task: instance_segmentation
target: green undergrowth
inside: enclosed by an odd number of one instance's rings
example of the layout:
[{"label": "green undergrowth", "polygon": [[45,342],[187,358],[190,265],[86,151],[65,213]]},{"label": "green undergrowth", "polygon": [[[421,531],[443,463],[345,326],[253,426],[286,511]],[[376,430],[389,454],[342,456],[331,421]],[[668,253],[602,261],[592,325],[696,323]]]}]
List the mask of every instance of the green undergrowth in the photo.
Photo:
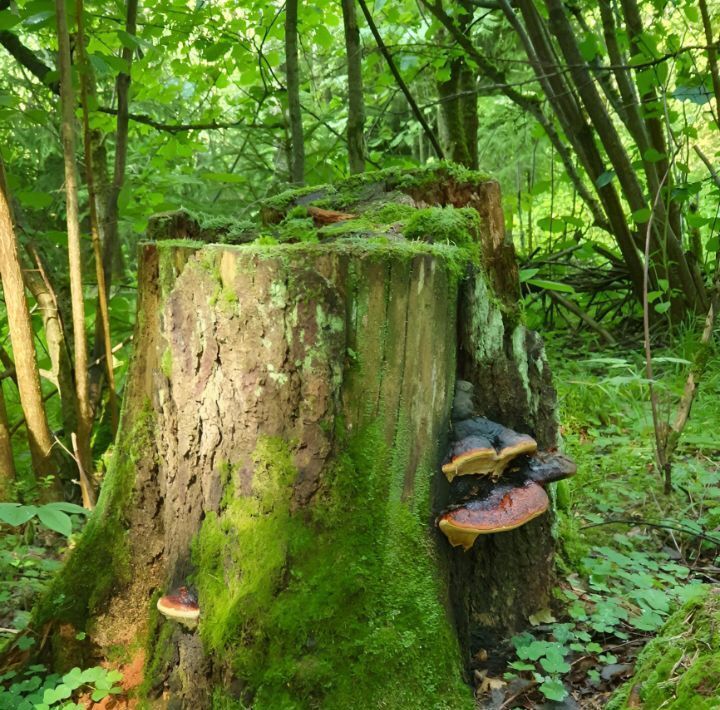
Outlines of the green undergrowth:
[{"label": "green undergrowth", "polygon": [[33,613],[32,627],[39,628],[50,619],[72,623],[77,629],[83,629],[87,619],[112,591],[116,585],[127,579],[129,568],[124,512],[134,484],[137,467],[147,460],[148,452],[154,449],[153,429],[155,421],[151,406],[148,401],[136,415],[132,429],[123,439],[129,444],[121,450],[115,450],[97,505],[78,542],[62,569],[40,600]]},{"label": "green undergrowth", "polygon": [[[470,690],[461,682],[459,651],[435,579],[432,546],[426,534],[427,499],[416,512],[389,492],[401,485],[401,467],[392,467],[398,456],[384,442],[381,423],[353,435],[324,478],[312,508],[292,511],[291,490],[297,475],[287,443],[276,439],[262,439],[255,453],[254,489],[252,496],[238,496],[230,485],[220,515],[208,515],[193,547],[193,558],[198,570],[196,581],[204,615],[199,630],[209,652],[228,666],[245,687],[257,710],[281,708],[325,708],[329,710],[356,707],[360,697],[365,708],[470,708]],[[216,707],[237,707],[224,698]]]},{"label": "green undergrowth", "polygon": [[713,710],[719,707],[720,689],[720,596],[716,590],[705,588],[704,593],[687,603],[672,615],[657,637],[650,642],[639,656],[633,678],[618,690],[607,706],[608,710],[623,710],[634,707],[655,708],[666,708],[670,710]]},{"label": "green undergrowth", "polygon": [[[716,564],[720,538],[720,470],[715,453],[720,450],[720,436],[717,432],[717,398],[720,393],[720,357],[713,354],[673,465],[673,494],[662,493],[662,481],[654,470],[653,431],[642,353],[617,351],[589,353],[585,358],[567,358],[569,343],[556,335],[544,337],[559,395],[564,448],[578,463],[578,475],[563,483],[563,501],[555,524],[561,546],[558,608],[546,616],[543,630],[514,638],[518,658],[511,666],[515,673],[531,674],[541,686],[548,681],[546,697],[560,701],[568,692],[562,681],[571,673],[571,663],[582,656],[587,675],[585,682],[599,691],[608,690],[599,674],[605,666],[633,660],[639,647],[661,631],[672,614],[685,603],[694,609],[705,592],[703,575],[694,574],[693,567]],[[671,413],[681,391],[693,353],[692,337],[653,353],[657,388],[664,415]],[[643,707],[667,707],[651,699]],[[712,705],[677,704],[670,707],[708,707]],[[686,661],[675,670],[676,686]],[[659,679],[662,693],[673,683]]]}]

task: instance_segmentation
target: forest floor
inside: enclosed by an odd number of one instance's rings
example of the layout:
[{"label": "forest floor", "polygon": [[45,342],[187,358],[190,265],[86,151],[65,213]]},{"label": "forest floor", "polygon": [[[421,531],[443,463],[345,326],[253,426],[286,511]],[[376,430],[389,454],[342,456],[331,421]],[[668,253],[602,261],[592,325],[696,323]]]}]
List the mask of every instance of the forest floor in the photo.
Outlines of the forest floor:
[{"label": "forest floor", "polygon": [[[716,407],[720,393],[720,356],[710,362],[673,467],[673,494],[665,496],[653,463],[653,435],[643,363],[638,349],[588,352],[587,357],[566,356],[574,350],[563,337],[545,334],[559,395],[564,448],[578,462],[578,476],[560,484],[556,494],[559,580],[554,605],[536,616],[532,630],[514,637],[505,648],[491,649],[476,661],[475,680],[479,709],[543,708],[604,708],[613,691],[632,675],[637,654],[658,633],[670,614],[684,602],[701,594],[708,584],[720,584],[718,551],[720,518],[720,432]],[[26,525],[21,533],[0,535],[0,634],[8,637],[24,629],[33,603],[60,562],[68,546],[66,539],[36,525]],[[655,368],[665,415],[669,415],[684,381],[691,346],[677,345],[656,353]],[[5,688],[22,684],[22,697],[56,691],[71,682],[40,666],[32,666],[16,676],[13,670],[0,677]],[[122,690],[119,675],[106,668],[83,670],[84,676],[71,679],[85,689],[88,701],[94,691],[99,699]],[[82,521],[73,516],[76,530]]]},{"label": "forest floor", "polygon": [[[564,448],[578,463],[577,477],[561,483],[558,492],[559,583],[555,607],[538,616],[534,629],[512,639],[512,647],[495,651],[515,656],[503,677],[491,678],[481,669],[489,663],[478,663],[479,707],[496,710],[546,707],[590,710],[605,707],[613,691],[633,674],[636,657],[681,604],[704,593],[707,584],[720,584],[719,532],[720,518],[720,432],[717,406],[720,396],[720,360],[716,354],[708,367],[672,469],[673,493],[666,496],[654,465],[653,445],[654,437],[641,349],[594,351],[578,358],[576,342],[545,334],[559,396]],[[680,342],[654,353],[655,378],[658,384],[664,417],[672,419],[694,344]]]}]

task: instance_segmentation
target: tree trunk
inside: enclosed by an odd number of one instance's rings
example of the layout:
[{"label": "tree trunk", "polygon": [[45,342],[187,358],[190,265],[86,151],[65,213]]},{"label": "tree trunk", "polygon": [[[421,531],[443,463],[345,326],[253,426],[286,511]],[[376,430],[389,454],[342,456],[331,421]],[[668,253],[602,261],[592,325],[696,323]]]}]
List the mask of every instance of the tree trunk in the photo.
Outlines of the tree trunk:
[{"label": "tree trunk", "polygon": [[[472,694],[461,678],[473,652],[525,625],[528,615],[548,605],[552,579],[550,515],[544,515],[523,528],[480,540],[469,554],[450,547],[433,523],[447,501],[449,486],[439,468],[447,447],[450,408],[456,375],[476,384],[479,412],[536,437],[543,449],[557,445],[555,397],[539,337],[519,324],[517,271],[506,243],[497,183],[439,169],[408,174],[382,173],[344,188],[320,188],[310,197],[329,209],[347,206],[351,189],[358,211],[392,200],[408,213],[431,204],[477,207],[482,265],[477,264],[477,249],[407,240],[395,234],[380,241],[335,235],[323,243],[231,246],[177,240],[187,234],[184,221],[162,218],[168,240],[143,244],[140,253],[138,326],[115,453],[96,511],[76,549],[33,618],[36,627],[50,620],[88,630],[95,654],[146,637],[144,693],[148,698],[166,697],[173,707],[209,707],[233,700],[255,708],[306,707],[365,708],[472,708]],[[153,611],[160,593],[187,584],[197,589],[201,611],[199,628],[187,630]],[[263,211],[268,229],[291,208],[308,201],[301,193],[277,198]]]},{"label": "tree trunk", "polygon": [[13,455],[11,437],[3,388],[3,379],[0,379],[0,502],[11,500],[13,487],[16,477],[16,473]]},{"label": "tree trunk", "polygon": [[304,138],[300,98],[300,85],[298,43],[298,0],[289,0],[286,4],[285,39],[286,61],[286,74],[288,101],[288,113],[291,137],[290,167],[290,181],[295,185],[304,185],[305,161]]},{"label": "tree trunk", "polygon": [[92,414],[89,397],[88,365],[83,286],[77,174],[75,159],[75,102],[72,84],[72,73],[69,38],[64,0],[55,0],[58,41],[58,60],[61,94],[61,132],[65,172],[66,218],[68,238],[68,251],[74,346],[75,382],[78,410],[77,449],[74,453],[77,460],[83,505],[89,509],[95,506],[95,492],[90,477],[93,467],[90,439],[92,427]]},{"label": "tree trunk", "polygon": [[30,317],[25,292],[16,236],[14,231],[9,198],[6,184],[3,164],[0,157],[0,272],[7,315],[9,332],[16,366],[17,385],[28,434],[28,440],[34,471],[41,476],[57,474],[57,460],[53,453],[53,440],[43,403]]},{"label": "tree trunk", "polygon": [[362,173],[365,169],[365,141],[364,134],[365,112],[363,92],[362,65],[362,50],[355,6],[355,0],[342,0],[342,8],[344,24],[347,63],[348,85],[348,110],[347,133],[349,165],[350,174]]}]

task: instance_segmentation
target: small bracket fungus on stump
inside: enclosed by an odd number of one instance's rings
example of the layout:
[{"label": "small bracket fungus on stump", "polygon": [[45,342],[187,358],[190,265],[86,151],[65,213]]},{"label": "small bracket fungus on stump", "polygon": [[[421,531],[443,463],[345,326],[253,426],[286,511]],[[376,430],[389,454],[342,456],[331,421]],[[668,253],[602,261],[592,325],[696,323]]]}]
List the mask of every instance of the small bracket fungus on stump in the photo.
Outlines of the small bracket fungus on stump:
[{"label": "small bracket fungus on stump", "polygon": [[186,587],[182,586],[176,592],[172,592],[159,598],[156,605],[159,612],[164,616],[169,619],[175,620],[191,627],[195,627],[200,615],[200,609],[198,602],[197,595]]}]

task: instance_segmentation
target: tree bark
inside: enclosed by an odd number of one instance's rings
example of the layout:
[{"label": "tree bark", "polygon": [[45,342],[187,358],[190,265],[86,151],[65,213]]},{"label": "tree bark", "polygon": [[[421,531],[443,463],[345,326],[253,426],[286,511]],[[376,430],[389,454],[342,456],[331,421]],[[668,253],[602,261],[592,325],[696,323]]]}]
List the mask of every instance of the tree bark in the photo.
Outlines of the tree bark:
[{"label": "tree bark", "polygon": [[29,446],[34,470],[40,476],[57,474],[57,463],[52,449],[53,441],[43,403],[32,330],[18,250],[18,246],[13,224],[3,165],[0,158],[0,268],[11,343],[16,366],[16,375],[21,404],[26,422]]},{"label": "tree bark", "polygon": [[[239,700],[254,707],[352,707],[360,697],[365,707],[472,708],[472,695],[461,679],[472,655],[491,638],[504,637],[525,625],[528,615],[548,605],[552,580],[550,514],[518,530],[484,538],[469,554],[451,548],[432,523],[447,501],[449,486],[439,468],[446,449],[455,378],[460,376],[476,384],[479,412],[535,436],[544,449],[558,443],[554,392],[539,338],[519,323],[517,271],[509,268],[512,249],[505,242],[499,187],[492,181],[454,177],[444,169],[416,174],[380,173],[364,184],[358,204],[396,200],[408,206],[447,205],[478,208],[481,262],[458,248],[394,238],[383,242],[336,238],[321,244],[227,246],[178,241],[172,229],[183,222],[165,219],[168,239],[140,247],[138,325],[115,452],[97,509],[76,549],[33,619],[36,627],[50,621],[91,629],[91,648],[101,652],[144,635],[148,639],[143,694],[189,708]],[[198,630],[186,629],[148,612],[160,594],[185,583],[197,588],[202,615]],[[345,205],[342,186],[313,194],[327,209]],[[304,200],[301,194],[263,212],[274,219]]]},{"label": "tree bark", "polygon": [[11,437],[3,388],[3,380],[0,378],[0,502],[8,501],[12,499],[13,486],[16,476]]},{"label": "tree bark", "polygon": [[93,466],[90,439],[93,415],[90,407],[89,394],[87,343],[85,329],[85,309],[84,304],[77,176],[75,157],[75,102],[72,84],[72,73],[69,38],[64,0],[56,0],[56,17],[59,49],[58,56],[61,96],[60,100],[62,117],[61,126],[65,171],[66,215],[74,346],[75,382],[78,406],[77,452],[79,476],[84,507],[93,508],[95,503],[95,491],[91,480],[87,474],[93,471]]},{"label": "tree bark", "polygon": [[342,4],[347,62],[348,86],[348,110],[347,133],[349,165],[350,174],[362,173],[365,169],[365,157],[366,153],[364,132],[365,114],[363,91],[362,66],[362,50],[355,6],[355,0],[342,0]]},{"label": "tree bark", "polygon": [[287,87],[288,101],[288,112],[291,138],[290,163],[290,181],[295,185],[304,185],[305,179],[305,161],[304,138],[300,97],[300,84],[298,42],[298,0],[289,0],[286,4],[285,37]]}]

